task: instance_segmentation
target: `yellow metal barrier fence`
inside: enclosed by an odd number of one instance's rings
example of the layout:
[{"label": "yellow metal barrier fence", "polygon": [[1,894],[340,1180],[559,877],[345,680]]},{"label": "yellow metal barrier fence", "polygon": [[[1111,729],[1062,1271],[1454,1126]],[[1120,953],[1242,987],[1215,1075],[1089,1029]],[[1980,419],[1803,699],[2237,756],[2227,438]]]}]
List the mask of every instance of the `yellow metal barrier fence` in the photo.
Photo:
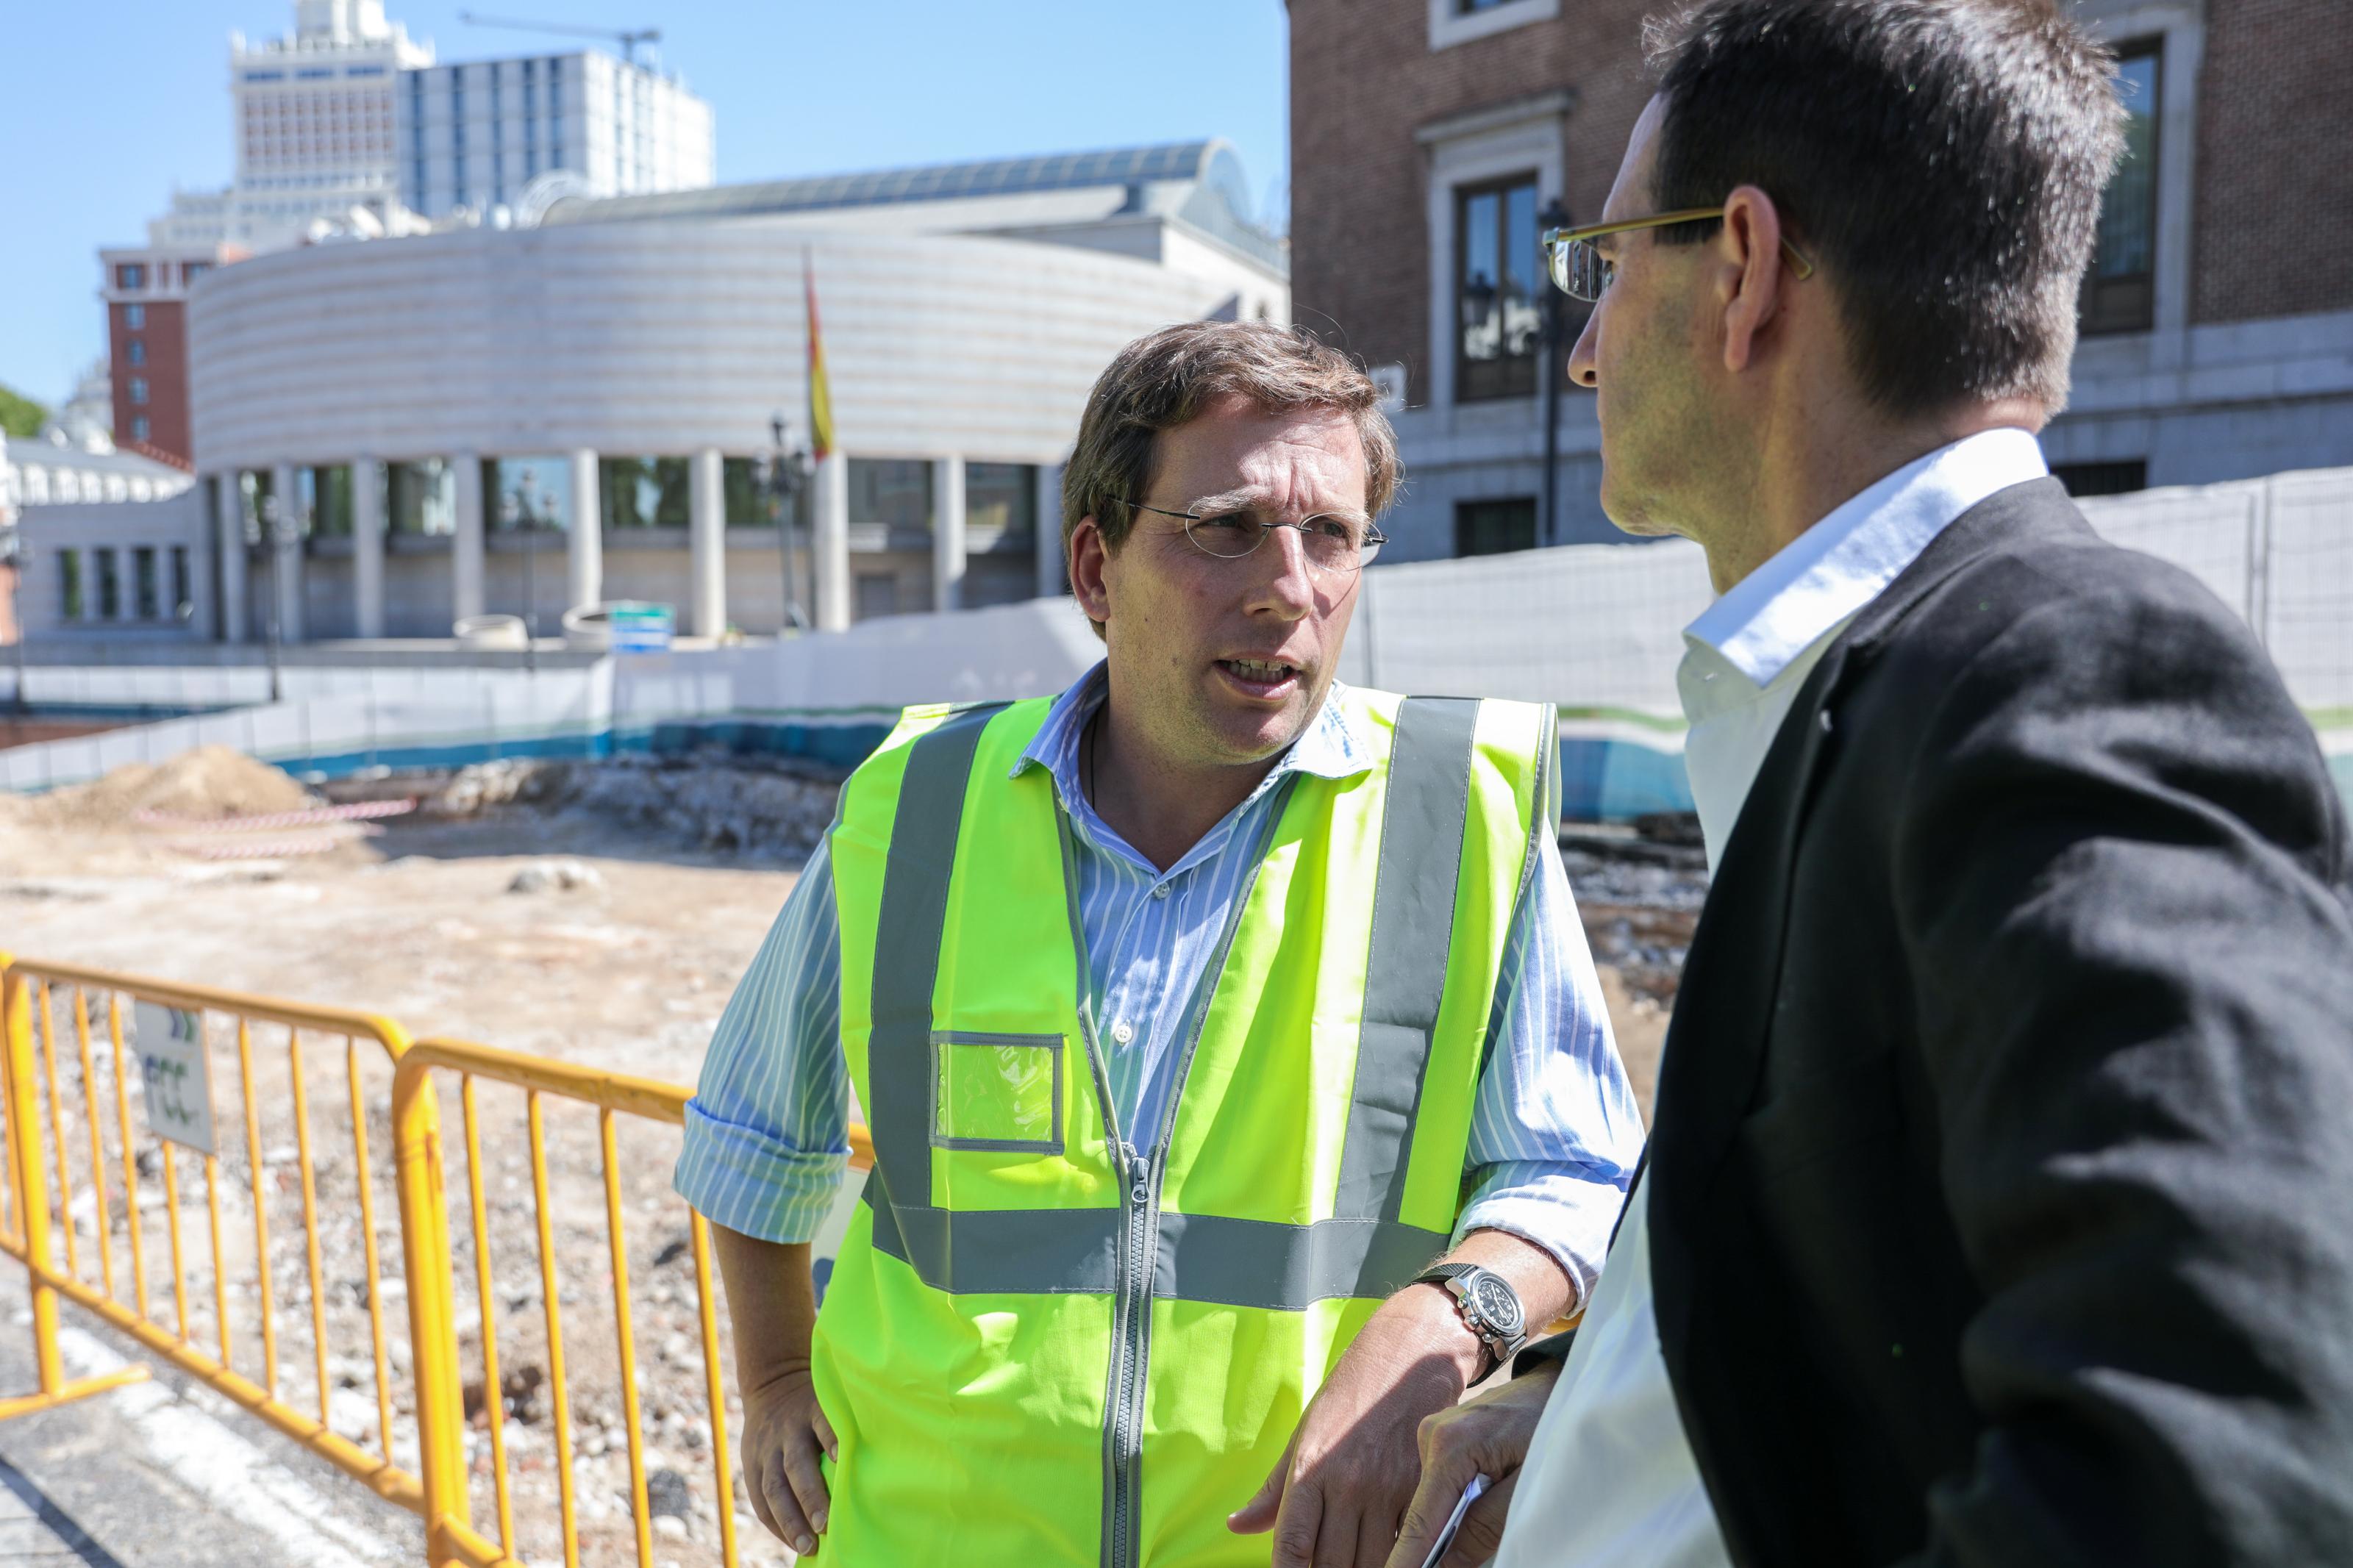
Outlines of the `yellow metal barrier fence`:
[{"label": "yellow metal barrier fence", "polygon": [[[437,1389],[396,1384],[376,1229],[377,1178],[369,1136],[370,1079],[386,1077],[407,1046],[401,1027],[384,1017],[72,965],[16,960],[0,973],[0,1002],[6,1013],[5,1110],[16,1216],[7,1247],[30,1271],[44,1399],[70,1393],[54,1387],[54,1294],[66,1297],[386,1498],[423,1515],[460,1475],[435,1477],[431,1457],[406,1462],[395,1410],[410,1404],[421,1428],[431,1421]],[[124,1049],[126,1013],[144,1005],[180,1016],[207,1071],[220,1044],[234,1039],[240,1116],[211,1105],[212,1152],[201,1152],[134,1126]],[[412,1347],[447,1335],[432,1300],[414,1289],[421,1258],[447,1251],[437,1227],[440,1211],[406,1151],[438,1142],[429,1101],[393,1131],[402,1154],[394,1162]],[[334,1188],[322,1198],[305,1057],[333,1040],[341,1040],[350,1126],[328,1166]],[[360,1378],[336,1375],[330,1321],[345,1303],[365,1313],[375,1408],[333,1397]],[[289,1208],[298,1177],[307,1313],[282,1322],[280,1309],[296,1297],[273,1268],[270,1210]],[[334,1240],[355,1239],[364,1268],[343,1304],[333,1301],[322,1266],[322,1219],[348,1183],[358,1224],[332,1226]],[[266,1159],[256,1079],[282,1061],[292,1148]],[[210,1269],[189,1258],[182,1228],[185,1155],[196,1153],[208,1226]],[[280,1330],[300,1340],[307,1328],[315,1414],[293,1405],[281,1387]],[[251,1205],[249,1241],[224,1223],[224,1166],[242,1163],[248,1190],[228,1201]],[[142,1218],[148,1179],[158,1184],[168,1246],[160,1258]],[[168,1268],[172,1316],[160,1317],[151,1279]],[[62,1215],[63,1267],[48,1230],[51,1215]],[[284,1050],[256,1066],[256,1037]],[[121,1214],[111,1202],[109,1171],[121,1174]],[[78,1152],[87,1152],[88,1188],[77,1194]],[[101,1018],[107,1049],[93,1054],[90,1029]],[[119,1249],[128,1265],[128,1299],[115,1264]],[[227,1131],[241,1122],[242,1149],[228,1144]],[[190,1288],[209,1273],[210,1300]],[[70,1048],[58,1024],[61,1016],[71,1022]],[[83,1258],[85,1219],[94,1258]]]},{"label": "yellow metal barrier fence", "polygon": [[[428,1564],[522,1568],[522,1523],[557,1538],[566,1568],[578,1568],[583,1544],[622,1548],[602,1523],[584,1531],[584,1500],[564,1313],[575,1301],[558,1277],[565,1236],[594,1227],[564,1212],[551,1173],[547,1100],[593,1115],[610,1289],[611,1367],[628,1464],[627,1543],[641,1568],[653,1568],[655,1524],[628,1229],[628,1174],[667,1167],[626,1160],[624,1146],[682,1123],[687,1088],[447,1038],[416,1041],[384,1016],[0,954],[0,1038],[8,1179],[0,1192],[0,1249],[27,1267],[38,1390],[0,1403],[1,1419],[144,1377],[143,1366],[75,1384],[64,1377],[55,1300],[62,1295],[423,1521]],[[520,1396],[534,1403],[543,1380],[552,1424],[548,1455],[517,1455],[506,1409],[516,1380],[501,1363],[501,1330],[531,1300],[500,1288],[492,1212],[522,1205],[492,1195],[477,1081],[521,1097],[539,1310],[532,1325],[544,1364]],[[234,1040],[238,1117],[211,1098],[209,1152],[133,1124],[125,1014],[147,1029],[163,1026],[142,1005],[187,1018],[201,1071]],[[708,1460],[708,1498],[720,1562],[736,1568],[738,1548],[723,1340],[707,1221],[689,1209],[682,1251],[691,1263],[705,1425],[656,1413]],[[324,1163],[316,1159],[305,1053],[341,1041],[347,1102],[325,1118],[335,1142]],[[379,1268],[371,1124],[391,1138],[402,1253],[396,1285]],[[437,1077],[455,1074],[462,1122],[468,1230],[453,1237]],[[184,1164],[200,1163],[211,1267],[191,1262],[181,1227]],[[301,1291],[279,1284],[295,1270],[273,1268],[271,1211],[290,1209],[299,1184]],[[307,1342],[316,1415],[281,1393],[281,1336]],[[519,1519],[515,1477],[534,1464],[555,1472],[554,1519]],[[357,1395],[353,1363],[330,1348],[363,1309],[375,1394],[372,1411]],[[388,1336],[382,1307],[395,1288],[407,1300],[406,1342]],[[330,1281],[329,1258],[348,1268],[353,1205],[364,1279]],[[485,1476],[495,1535],[474,1526],[474,1476]],[[222,1215],[226,1189],[232,1207],[250,1201],[249,1237]],[[291,1145],[270,1145],[265,1103],[294,1134]],[[153,1279],[170,1275],[171,1319],[157,1316]],[[461,1251],[470,1258],[470,1327],[460,1315]],[[852,1128],[853,1166],[871,1164],[865,1130]],[[148,1206],[164,1211],[164,1247],[141,1217]],[[673,1241],[649,1266],[667,1266],[682,1248]],[[675,1202],[663,1184],[640,1209]],[[657,1311],[674,1303],[670,1286],[656,1285]],[[480,1381],[464,1377],[468,1337]],[[660,1511],[682,1517],[689,1509],[672,1495]],[[674,1333],[660,1355],[681,1360]]]}]

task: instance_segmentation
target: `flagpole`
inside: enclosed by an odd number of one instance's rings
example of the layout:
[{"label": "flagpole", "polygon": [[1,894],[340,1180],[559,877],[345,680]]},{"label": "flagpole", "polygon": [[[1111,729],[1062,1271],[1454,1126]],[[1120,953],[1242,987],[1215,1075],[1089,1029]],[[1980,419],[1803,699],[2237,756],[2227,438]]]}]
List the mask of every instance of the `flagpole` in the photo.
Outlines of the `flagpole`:
[{"label": "flagpole", "polygon": [[812,571],[817,627],[821,630],[841,629],[849,626],[849,592],[845,510],[846,496],[838,469],[834,418],[815,281],[813,247],[803,247],[811,450],[813,455]]}]

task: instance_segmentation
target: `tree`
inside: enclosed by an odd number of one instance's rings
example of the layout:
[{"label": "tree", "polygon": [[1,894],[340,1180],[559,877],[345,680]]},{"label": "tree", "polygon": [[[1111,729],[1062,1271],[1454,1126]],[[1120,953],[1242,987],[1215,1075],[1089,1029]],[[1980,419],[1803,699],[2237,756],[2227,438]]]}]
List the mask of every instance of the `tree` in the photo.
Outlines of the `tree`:
[{"label": "tree", "polygon": [[40,404],[16,393],[5,384],[0,384],[0,432],[11,437],[29,438],[37,436],[49,416],[49,410]]}]

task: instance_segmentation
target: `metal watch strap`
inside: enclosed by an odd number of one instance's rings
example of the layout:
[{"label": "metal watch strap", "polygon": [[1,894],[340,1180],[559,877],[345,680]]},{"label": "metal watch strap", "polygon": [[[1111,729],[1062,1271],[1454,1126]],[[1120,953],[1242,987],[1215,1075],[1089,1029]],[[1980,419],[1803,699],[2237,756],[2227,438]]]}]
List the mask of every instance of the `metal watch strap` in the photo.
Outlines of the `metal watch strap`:
[{"label": "metal watch strap", "polygon": [[1482,1371],[1482,1377],[1495,1365],[1508,1361],[1526,1341],[1524,1321],[1522,1332],[1507,1341],[1485,1325],[1483,1315],[1479,1313],[1467,1290],[1454,1289],[1456,1282],[1474,1274],[1493,1272],[1472,1264],[1442,1263],[1432,1266],[1415,1278],[1414,1283],[1432,1283],[1448,1291],[1454,1299],[1458,1312],[1467,1327],[1471,1328],[1493,1363]]}]

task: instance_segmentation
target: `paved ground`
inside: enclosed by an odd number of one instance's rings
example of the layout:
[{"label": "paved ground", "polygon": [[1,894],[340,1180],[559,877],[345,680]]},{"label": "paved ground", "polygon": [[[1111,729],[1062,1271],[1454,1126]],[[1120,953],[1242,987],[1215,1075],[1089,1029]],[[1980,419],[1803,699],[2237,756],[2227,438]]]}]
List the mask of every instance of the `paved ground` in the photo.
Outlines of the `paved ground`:
[{"label": "paved ground", "polygon": [[90,1538],[79,1523],[16,1467],[0,1460],[0,1564],[80,1563],[91,1568],[124,1568],[120,1560]]},{"label": "paved ground", "polygon": [[[161,1377],[0,1425],[0,1564],[80,1564],[90,1568],[385,1568],[421,1562],[421,1532],[412,1517],[381,1501],[199,1388]],[[104,1373],[122,1364],[121,1346],[104,1332],[67,1326],[59,1337],[69,1377]],[[0,1390],[29,1390],[35,1382],[22,1307],[0,1320]],[[0,1301],[21,1289],[15,1279],[5,1279]],[[0,1262],[0,1279],[18,1272]]]}]

